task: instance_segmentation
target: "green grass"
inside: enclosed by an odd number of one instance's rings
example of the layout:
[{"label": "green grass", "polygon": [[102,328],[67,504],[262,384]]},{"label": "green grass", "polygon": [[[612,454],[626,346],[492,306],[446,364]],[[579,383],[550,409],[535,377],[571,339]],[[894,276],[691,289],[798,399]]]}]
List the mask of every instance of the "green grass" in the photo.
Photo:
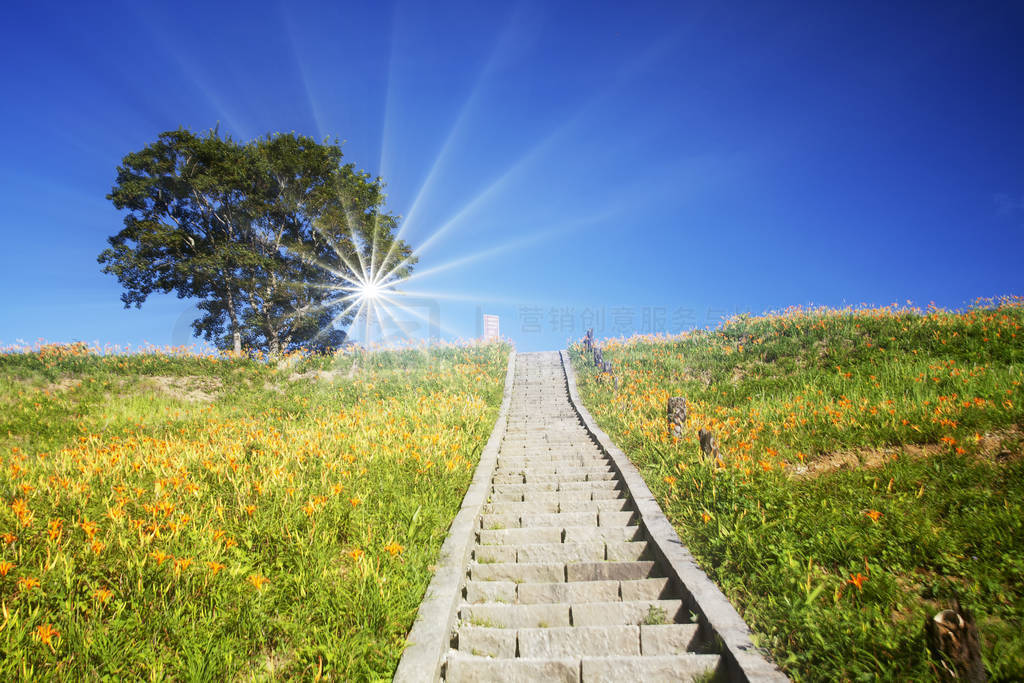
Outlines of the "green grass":
[{"label": "green grass", "polygon": [[[1003,300],[960,313],[895,309],[788,311],[782,314],[734,319],[714,332],[696,332],[674,340],[642,339],[608,343],[603,350],[620,378],[620,390],[573,349],[582,398],[596,418],[639,467],[683,539],[755,631],[756,638],[796,680],[928,680],[934,677],[924,635],[924,620],[956,598],[977,617],[986,668],[994,680],[1014,680],[1024,671],[1024,366],[1024,309],[1019,300]],[[691,412],[681,439],[667,436],[666,403],[675,394],[688,397]],[[714,430],[722,449],[720,462],[704,460],[696,436],[700,427]]]},{"label": "green grass", "polygon": [[294,679],[366,680],[392,676],[448,526],[460,504],[500,403],[509,349],[504,344],[306,359],[280,365],[160,353],[101,356],[79,346],[47,346],[29,353],[0,353],[0,680],[65,678]]}]

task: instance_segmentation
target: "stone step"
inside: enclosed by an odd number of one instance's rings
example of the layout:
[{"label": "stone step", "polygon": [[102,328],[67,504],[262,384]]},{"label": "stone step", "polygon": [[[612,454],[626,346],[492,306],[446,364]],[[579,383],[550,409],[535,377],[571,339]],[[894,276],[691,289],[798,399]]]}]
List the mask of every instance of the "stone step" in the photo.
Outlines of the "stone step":
[{"label": "stone step", "polygon": [[620,598],[625,601],[670,599],[679,597],[678,593],[668,577],[647,579],[620,581]]},{"label": "stone step", "polygon": [[501,501],[485,503],[482,509],[483,514],[515,514],[520,515],[524,513],[545,512],[554,513],[560,511],[557,502],[543,504],[531,503]]},{"label": "stone step", "polygon": [[615,479],[608,480],[582,481],[571,482],[567,481],[544,481],[524,483],[494,482],[491,486],[492,493],[503,493],[518,492],[522,493],[533,492],[589,491],[602,490],[624,490],[624,485]]},{"label": "stone step", "polygon": [[517,631],[512,629],[465,626],[458,628],[456,648],[461,652],[475,656],[513,658],[517,656]]},{"label": "stone step", "polygon": [[603,470],[602,471],[576,474],[533,474],[527,473],[522,475],[525,483],[547,482],[552,481],[558,483],[569,483],[587,481],[601,481],[618,480],[618,476],[616,472]]},{"label": "stone step", "polygon": [[646,656],[671,655],[683,654],[697,648],[701,643],[698,637],[699,631],[699,625],[695,623],[684,624],[640,625],[640,633],[641,653]]},{"label": "stone step", "polygon": [[611,602],[619,600],[620,592],[620,581],[584,581],[582,582],[533,583],[523,583],[518,585],[516,596],[518,604],[600,602]]},{"label": "stone step", "polygon": [[511,604],[518,602],[517,585],[514,581],[492,581],[470,580],[465,583],[465,589],[464,598],[466,603],[472,604],[488,602],[507,603]]},{"label": "stone step", "polygon": [[615,498],[605,498],[593,500],[570,500],[559,503],[559,512],[565,512],[597,509],[601,511],[615,512],[622,511],[630,511],[634,510],[631,498],[626,497],[619,497]]},{"label": "stone step", "polygon": [[562,657],[553,659],[527,658],[500,658],[468,655],[460,651],[447,655],[444,680],[450,683],[478,683],[482,681],[499,681],[517,683],[541,681],[572,683],[598,683],[602,682],[619,683],[638,681],[654,683],[702,680],[715,672],[720,666],[720,655],[690,653],[677,655],[648,656]]},{"label": "stone step", "polygon": [[[571,625],[570,608],[569,603],[523,604],[508,604],[482,603],[480,604],[465,604],[459,607],[458,615],[460,620],[468,625],[495,628],[507,628],[542,627],[546,628]],[[597,603],[604,605],[615,603]]]},{"label": "stone step", "polygon": [[630,562],[655,559],[653,549],[646,541],[606,541],[598,539],[584,542],[561,542],[526,544],[512,544],[476,545],[472,552],[472,559],[480,564],[495,563],[511,563],[515,562],[538,563],[599,562],[599,561]]},{"label": "stone step", "polygon": [[501,681],[511,683],[523,683],[541,681],[556,683],[580,683],[580,660],[571,658],[557,659],[534,659],[477,657],[458,653],[449,655],[446,662],[445,679],[448,683],[478,683],[486,681]]},{"label": "stone step", "polygon": [[684,607],[683,600],[638,600],[640,601],[597,602],[572,604],[572,624],[576,626],[637,625],[648,623],[685,623],[690,621],[688,612]]},{"label": "stone step", "polygon": [[505,546],[516,551],[516,561],[529,563],[578,562],[591,562],[602,561],[606,559],[606,551],[604,542],[578,543],[534,544],[511,546]]},{"label": "stone step", "polygon": [[[469,579],[473,581],[509,581],[517,583],[532,582],[558,582],[566,580],[566,565],[561,563],[495,563],[471,565],[469,569]],[[578,574],[598,574],[598,570],[580,570]],[[600,565],[600,563],[583,563],[579,566],[591,567]],[[630,576],[618,578],[648,578],[648,576]],[[642,563],[614,563],[618,564],[644,564]],[[590,580],[577,578],[573,580]]]},{"label": "stone step", "polygon": [[547,513],[525,514],[520,515],[520,524],[522,528],[545,527],[553,527],[564,528],[568,526],[577,527],[598,527],[598,510],[591,511]]},{"label": "stone step", "polygon": [[581,661],[581,680],[587,683],[621,683],[625,681],[642,681],[646,683],[654,683],[702,680],[714,672],[720,666],[720,655],[686,653],[678,655],[663,656],[613,657],[583,657]]},{"label": "stone step", "polygon": [[471,604],[490,602],[496,603],[519,604],[634,601],[671,599],[679,597],[669,579],[664,578],[619,581],[615,580],[539,582],[526,582],[474,580],[467,581],[465,585],[465,602]]},{"label": "stone step", "polygon": [[640,628],[636,626],[591,626],[589,627],[523,628],[519,630],[517,635],[519,656],[527,658],[552,658],[586,656],[603,656],[616,655],[637,656],[641,655],[640,644]]},{"label": "stone step", "polygon": [[623,511],[601,510],[598,516],[598,526],[605,527],[624,527],[638,524],[640,520],[639,513],[632,511]]},{"label": "stone step", "polygon": [[590,542],[599,540],[607,542],[622,542],[641,541],[645,539],[643,528],[639,526],[617,527],[588,527],[565,527],[563,531],[563,541],[574,543]]},{"label": "stone step", "polygon": [[654,561],[618,562],[609,562],[576,563],[570,563],[565,566],[566,578],[563,580],[574,581],[616,580],[625,581],[638,579],[661,578],[665,575]]},{"label": "stone step", "polygon": [[[526,492],[521,494],[523,502],[566,502],[618,499],[626,497],[626,492],[618,490],[582,490],[578,491],[538,492]],[[515,493],[499,494],[508,497],[504,500],[514,500]],[[492,495],[492,500],[498,501]]]},{"label": "stone step", "polygon": [[573,476],[609,473],[617,473],[612,463],[605,465],[600,463],[584,466],[577,464],[567,463],[559,464],[553,463],[548,465],[514,466],[507,467],[498,465],[495,470],[495,474],[507,474],[524,473],[528,476],[533,475],[562,476]]},{"label": "stone step", "polygon": [[533,528],[481,529],[478,533],[478,544],[483,545],[517,545],[547,543],[562,543],[562,527],[540,527]]}]

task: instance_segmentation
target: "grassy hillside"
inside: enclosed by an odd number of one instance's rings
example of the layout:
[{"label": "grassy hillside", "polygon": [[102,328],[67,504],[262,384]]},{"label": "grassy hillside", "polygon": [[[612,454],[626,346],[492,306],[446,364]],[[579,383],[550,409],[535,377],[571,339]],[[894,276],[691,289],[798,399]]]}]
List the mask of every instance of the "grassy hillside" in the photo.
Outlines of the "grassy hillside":
[{"label": "grassy hillside", "polygon": [[[799,680],[930,679],[935,675],[926,646],[923,622],[955,597],[977,617],[987,671],[997,680],[1016,679],[1024,669],[1024,307],[1015,299],[992,302],[963,313],[885,309],[852,311],[792,310],[776,315],[736,318],[713,332],[695,332],[673,340],[634,340],[606,343],[603,355],[614,364],[620,388],[573,350],[583,398],[595,417],[637,464],[682,537],[789,675]],[[689,398],[690,414],[682,439],[667,436],[665,403],[675,394]],[[701,458],[698,429],[712,429],[722,452],[717,463]]]},{"label": "grassy hillside", "polygon": [[390,677],[450,522],[457,510],[500,403],[509,349],[502,345],[313,359],[285,368],[252,361],[153,353],[101,356],[77,344],[0,355],[0,680],[60,676],[71,679],[172,677],[177,679],[288,678],[347,680]]}]

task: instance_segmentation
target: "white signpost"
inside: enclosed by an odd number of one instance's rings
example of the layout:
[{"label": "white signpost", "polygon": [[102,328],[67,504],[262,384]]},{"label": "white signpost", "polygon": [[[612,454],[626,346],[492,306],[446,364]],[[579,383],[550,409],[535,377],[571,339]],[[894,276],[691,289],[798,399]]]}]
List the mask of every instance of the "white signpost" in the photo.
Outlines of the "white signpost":
[{"label": "white signpost", "polygon": [[491,315],[483,314],[483,338],[485,342],[499,339],[499,317],[495,315]]}]

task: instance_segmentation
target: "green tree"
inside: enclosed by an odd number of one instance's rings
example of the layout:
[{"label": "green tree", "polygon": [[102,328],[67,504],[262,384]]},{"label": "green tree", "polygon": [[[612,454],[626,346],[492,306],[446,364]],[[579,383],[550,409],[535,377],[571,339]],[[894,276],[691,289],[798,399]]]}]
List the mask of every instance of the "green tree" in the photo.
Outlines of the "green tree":
[{"label": "green tree", "polygon": [[108,200],[125,213],[123,230],[108,239],[110,245],[98,258],[105,272],[115,275],[124,288],[121,298],[126,307],[140,307],[152,292],[176,293],[179,298],[197,298],[202,315],[193,322],[194,332],[221,348],[260,348],[276,353],[299,347],[335,348],[345,340],[345,328],[355,316],[351,289],[354,279],[377,278],[400,265],[394,276],[406,276],[416,261],[408,244],[396,239],[397,219],[384,211],[383,181],[342,162],[341,147],[294,134],[271,135],[243,145],[213,130],[203,136],[181,129],[162,133],[155,142],[124,157]]}]

